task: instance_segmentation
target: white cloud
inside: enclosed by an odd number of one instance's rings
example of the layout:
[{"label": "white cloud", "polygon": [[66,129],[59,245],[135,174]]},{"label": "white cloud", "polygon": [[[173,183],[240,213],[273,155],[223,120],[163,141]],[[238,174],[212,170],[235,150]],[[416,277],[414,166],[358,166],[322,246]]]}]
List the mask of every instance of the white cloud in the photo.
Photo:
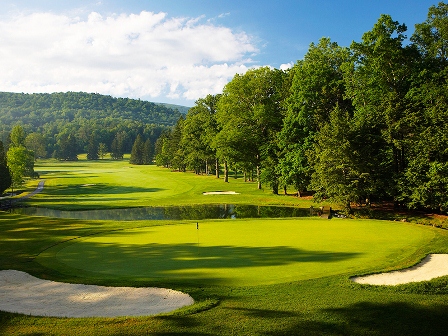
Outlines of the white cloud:
[{"label": "white cloud", "polygon": [[164,13],[144,12],[138,14],[105,16],[92,11],[86,20],[73,16],[45,13],[24,14],[0,20],[0,91],[28,92],[83,91],[161,101],[165,98],[194,100],[210,93],[218,93],[227,82],[237,73],[245,72],[253,63],[249,57],[258,52],[250,36],[244,33],[237,33],[226,27],[216,26],[210,23],[201,23],[204,17],[192,18],[170,18]]},{"label": "white cloud", "polygon": [[294,62],[288,62],[290,63],[282,64],[280,65],[280,69],[284,71],[285,71],[293,67],[294,66]]}]

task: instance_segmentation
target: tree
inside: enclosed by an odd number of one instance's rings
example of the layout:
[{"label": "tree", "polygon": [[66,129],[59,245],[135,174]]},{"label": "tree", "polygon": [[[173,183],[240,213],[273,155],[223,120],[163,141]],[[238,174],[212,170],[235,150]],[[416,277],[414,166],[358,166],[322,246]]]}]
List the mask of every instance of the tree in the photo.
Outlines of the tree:
[{"label": "tree", "polygon": [[[215,138],[214,147],[226,166],[228,161],[250,169],[256,169],[259,189],[261,189],[261,180],[260,175],[262,162],[272,152],[270,148],[275,140],[275,134],[281,129],[282,116],[281,103],[282,99],[284,75],[283,71],[266,67],[247,71],[244,75],[237,74],[225,87],[217,105],[216,117],[220,131]],[[274,191],[278,184],[277,175],[271,175],[268,181]]]},{"label": "tree", "polygon": [[99,150],[97,141],[96,141],[94,136],[92,136],[89,141],[89,143],[87,149],[87,159],[90,160],[98,160],[99,158]]},{"label": "tree", "polygon": [[46,145],[46,139],[41,133],[35,132],[26,136],[24,143],[27,149],[31,150],[33,151],[35,156],[35,160],[37,160],[37,158],[44,158],[47,156]]},{"label": "tree", "polygon": [[11,186],[12,182],[10,171],[7,164],[7,159],[2,140],[1,142],[0,140],[0,196],[7,189]]},{"label": "tree", "polygon": [[439,2],[438,6],[431,6],[429,9],[426,21],[420,24],[415,24],[415,31],[411,39],[417,47],[422,56],[432,64],[437,64],[443,68],[447,65],[448,59],[448,4],[441,2]]},{"label": "tree", "polygon": [[130,163],[132,164],[141,165],[143,164],[144,148],[144,143],[141,135],[139,133],[132,147],[132,149],[130,159]]},{"label": "tree", "polygon": [[105,143],[101,142],[100,144],[99,142],[98,150],[98,154],[101,159],[103,159],[106,155],[108,150],[107,149],[107,145]]},{"label": "tree", "polygon": [[149,139],[147,139],[144,144],[143,151],[143,160],[142,160],[144,165],[148,165],[152,163],[153,156],[153,152],[152,145]]},{"label": "tree", "polygon": [[124,155],[124,150],[125,142],[127,137],[126,133],[123,131],[121,132],[117,132],[115,135],[111,145],[111,155],[112,159],[117,160],[122,160]]},{"label": "tree", "polygon": [[12,129],[10,135],[11,146],[19,147],[20,146],[25,146],[25,139],[26,137],[25,132],[22,126],[20,125],[15,125]]},{"label": "tree", "polygon": [[311,186],[316,192],[314,198],[319,201],[327,199],[343,206],[345,210],[351,211],[351,202],[357,198],[356,191],[356,184],[359,173],[353,163],[351,143],[350,124],[350,117],[348,113],[336,107],[330,114],[328,122],[323,125],[321,129],[316,135],[315,142],[313,146],[313,150],[309,152],[310,160],[314,166],[314,170],[311,181]]},{"label": "tree", "polygon": [[282,128],[278,135],[280,149],[281,153],[278,166],[278,170],[283,184],[289,184],[295,187],[299,194],[308,189],[313,168],[309,163],[307,154],[313,146],[317,132],[328,122],[330,114],[336,107],[347,112],[352,110],[351,101],[345,98],[344,74],[342,68],[343,64],[350,61],[350,53],[348,49],[340,46],[328,38],[322,38],[317,45],[312,43],[303,60],[298,62],[291,71],[290,95],[286,100],[287,109]]},{"label": "tree", "polygon": [[404,121],[409,129],[406,139],[407,157],[407,165],[404,173],[399,182],[400,200],[405,203],[411,208],[420,208],[444,212],[448,211],[448,127],[446,121],[448,117],[448,65],[447,61],[448,43],[448,5],[441,2],[437,6],[432,6],[429,10],[427,20],[421,24],[417,24],[415,32],[411,39],[417,47],[422,59],[422,65],[417,74],[413,78],[407,97],[410,102]]},{"label": "tree", "polygon": [[57,143],[58,147],[58,148],[55,153],[55,158],[60,160],[71,161],[76,161],[78,160],[77,153],[77,142],[75,137],[71,134],[64,133],[60,137]]},{"label": "tree", "polygon": [[10,147],[7,153],[7,164],[12,176],[12,184],[15,186],[22,186],[25,177],[34,177],[34,153],[23,146],[14,147]]},{"label": "tree", "polygon": [[[398,196],[397,184],[406,168],[408,152],[405,139],[409,133],[409,128],[404,118],[407,114],[408,103],[407,94],[410,88],[412,79],[418,65],[418,55],[415,47],[411,45],[404,45],[406,26],[395,21],[388,15],[382,15],[371,31],[364,34],[360,43],[353,42],[351,48],[354,54],[354,61],[345,67],[346,94],[353,102],[355,109],[355,118],[371,125],[372,137],[379,133],[384,140],[382,151],[382,167],[388,166],[390,170],[389,174],[384,175],[381,184],[388,187],[387,194],[398,204]],[[364,160],[378,160],[367,154]]]},{"label": "tree", "polygon": [[208,95],[204,98],[198,99],[193,107],[189,109],[184,122],[181,141],[180,145],[184,153],[186,164],[198,174],[204,166],[207,174],[209,171],[209,164],[213,161],[219,178],[219,168],[217,161],[216,151],[212,146],[213,140],[217,132],[217,127],[215,115],[216,113],[216,106],[219,96]]}]

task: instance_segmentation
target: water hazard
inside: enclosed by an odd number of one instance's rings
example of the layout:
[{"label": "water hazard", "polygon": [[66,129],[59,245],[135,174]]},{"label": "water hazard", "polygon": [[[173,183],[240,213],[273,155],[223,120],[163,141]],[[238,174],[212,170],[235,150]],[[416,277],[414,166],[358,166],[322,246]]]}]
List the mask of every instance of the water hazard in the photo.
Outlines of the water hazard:
[{"label": "water hazard", "polygon": [[33,216],[95,220],[117,220],[121,221],[130,220],[192,220],[215,219],[250,218],[270,218],[293,217],[305,217],[310,216],[310,209],[292,207],[272,206],[240,205],[223,204],[221,205],[205,205],[183,206],[154,207],[116,209],[89,210],[81,211],[65,211],[52,209],[32,207],[16,208],[12,210],[15,213]]}]

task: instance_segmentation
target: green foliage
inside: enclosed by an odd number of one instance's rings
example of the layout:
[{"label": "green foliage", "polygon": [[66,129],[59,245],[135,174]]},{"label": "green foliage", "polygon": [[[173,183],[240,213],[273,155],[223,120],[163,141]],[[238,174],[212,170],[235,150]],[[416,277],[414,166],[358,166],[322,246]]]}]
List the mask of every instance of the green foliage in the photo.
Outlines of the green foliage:
[{"label": "green foliage", "polygon": [[189,109],[183,127],[180,145],[184,153],[186,165],[197,173],[200,173],[203,166],[208,173],[209,168],[208,165],[216,160],[217,155],[216,151],[213,147],[213,141],[218,131],[218,127],[216,119],[216,106],[219,99],[220,95],[213,96],[209,95],[202,99],[198,99],[193,107]]},{"label": "green foliage", "polygon": [[25,136],[26,138],[25,132],[22,126],[20,125],[15,125],[12,129],[10,135],[11,146],[17,147],[24,146],[25,144]]},{"label": "green foliage", "polygon": [[46,138],[40,133],[35,132],[27,135],[25,139],[25,144],[26,148],[33,151],[35,156],[35,160],[37,160],[37,158],[43,158],[47,157],[47,153],[46,149],[47,143]]},{"label": "green foliage", "polygon": [[289,96],[286,101],[287,111],[283,123],[283,128],[278,135],[281,152],[278,168],[284,184],[291,184],[299,191],[304,191],[308,188],[313,168],[308,161],[307,152],[311,151],[316,133],[327,123],[331,112],[336,107],[349,111],[352,103],[344,97],[345,91],[343,79],[342,65],[349,60],[350,55],[348,49],[339,46],[328,38],[322,38],[317,45],[312,43],[304,59],[296,64],[292,70],[292,79]]},{"label": "green foliage", "polygon": [[22,146],[16,147],[10,147],[7,153],[7,164],[11,174],[12,178],[12,182],[15,187],[22,185],[25,177],[33,177],[34,173],[34,153]]},{"label": "green foliage", "polygon": [[12,182],[12,180],[10,172],[7,163],[7,159],[4,147],[2,141],[0,141],[0,196],[7,189],[11,186]]},{"label": "green foliage", "polygon": [[[271,154],[277,131],[281,130],[282,114],[281,104],[284,97],[284,87],[285,73],[279,70],[264,67],[258,69],[250,70],[243,75],[236,75],[225,87],[223,93],[218,102],[216,118],[219,130],[214,143],[218,156],[224,160],[241,165],[247,169],[257,169],[257,175],[259,183],[258,187],[261,188],[260,173],[260,167],[263,161]],[[278,185],[276,176],[270,174],[272,185]]]},{"label": "green foliage", "polygon": [[144,163],[143,161],[145,145],[141,135],[139,134],[136,139],[133,145],[130,158],[130,163],[140,165]]}]

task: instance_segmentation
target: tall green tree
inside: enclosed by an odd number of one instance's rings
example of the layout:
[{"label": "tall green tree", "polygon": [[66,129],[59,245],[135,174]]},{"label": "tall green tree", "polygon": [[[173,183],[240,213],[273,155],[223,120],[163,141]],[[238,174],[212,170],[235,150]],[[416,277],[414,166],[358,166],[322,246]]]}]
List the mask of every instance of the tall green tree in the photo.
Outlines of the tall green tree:
[{"label": "tall green tree", "polygon": [[217,172],[217,177],[219,177],[219,167],[217,163],[217,158],[216,151],[213,147],[213,140],[217,133],[216,112],[216,105],[220,95],[208,95],[204,98],[198,99],[193,107],[188,110],[184,124],[182,133],[181,146],[184,152],[186,164],[199,174],[203,166],[208,174],[210,164],[214,164]]},{"label": "tall green tree", "polygon": [[4,147],[2,141],[0,141],[0,195],[11,186],[12,182],[10,171],[7,164],[7,159]]},{"label": "tall green tree", "polygon": [[132,148],[130,159],[130,163],[132,164],[141,165],[145,162],[143,162],[144,158],[144,142],[142,137],[139,133],[132,147]]},{"label": "tall green tree", "polygon": [[411,102],[405,121],[410,129],[409,135],[406,139],[408,151],[407,159],[408,164],[399,185],[401,201],[405,202],[410,208],[420,208],[444,212],[448,212],[448,128],[447,124],[448,116],[448,67],[447,58],[448,36],[448,5],[441,3],[437,6],[432,6],[429,10],[427,20],[421,24],[417,24],[415,32],[411,39],[417,46],[422,58],[422,67],[418,75],[414,77],[411,89],[407,95]]},{"label": "tall green tree", "polygon": [[152,163],[153,157],[153,150],[152,145],[150,141],[150,139],[147,139],[144,144],[143,151],[143,160],[142,160],[144,165],[148,165]]},{"label": "tall green tree", "polygon": [[39,158],[43,158],[47,157],[47,153],[46,148],[47,143],[46,139],[42,133],[34,132],[27,135],[24,142],[26,148],[33,151],[35,156],[35,161]]},{"label": "tall green tree", "polygon": [[10,134],[10,138],[11,146],[17,147],[21,146],[25,146],[25,142],[26,136],[25,132],[22,126],[20,125],[15,125],[12,129]]},{"label": "tall green tree", "polygon": [[117,160],[122,160],[124,155],[124,151],[126,139],[127,137],[126,133],[123,131],[121,132],[117,132],[115,135],[111,145],[111,155],[112,159]]},{"label": "tall green tree", "polygon": [[12,184],[17,187],[22,185],[25,177],[34,177],[34,155],[32,151],[28,150],[23,146],[14,146],[10,147],[7,153],[7,164],[12,176]]},{"label": "tall green tree", "polygon": [[438,65],[439,69],[447,66],[448,58],[448,5],[443,2],[439,2],[437,6],[431,6],[429,9],[426,21],[415,25],[415,31],[411,38],[411,40],[417,47],[419,51],[427,61],[434,65]]},{"label": "tall green tree", "polygon": [[[410,88],[413,76],[418,66],[418,54],[414,45],[405,45],[407,26],[391,19],[390,15],[382,15],[371,31],[365,33],[362,38],[362,42],[353,42],[351,48],[354,54],[354,62],[345,68],[346,91],[347,95],[353,102],[355,109],[355,119],[371,125],[372,137],[380,133],[385,142],[384,147],[380,152],[383,156],[382,161],[382,168],[387,166],[390,173],[383,176],[382,185],[388,186],[387,194],[398,203],[398,182],[406,168],[407,160],[406,136],[409,132],[408,124],[404,122],[408,106],[407,94]],[[366,155],[365,160],[379,160],[371,155]]]},{"label": "tall green tree", "polygon": [[99,142],[98,150],[98,154],[101,159],[103,159],[106,155],[108,151],[107,149],[107,145],[105,143],[101,142],[100,144]]},{"label": "tall green tree", "polygon": [[299,193],[308,189],[313,168],[309,162],[307,152],[312,149],[317,132],[328,122],[330,114],[336,107],[344,111],[352,111],[351,100],[345,98],[345,92],[344,77],[342,68],[343,64],[350,61],[350,51],[327,38],[322,38],[317,45],[312,43],[303,60],[297,62],[291,71],[290,95],[286,101],[287,112],[283,121],[283,127],[278,136],[281,153],[278,168],[283,184],[293,185]]},{"label": "tall green tree", "polygon": [[78,146],[75,135],[64,133],[59,138],[57,144],[57,149],[54,155],[56,159],[68,161],[78,161],[77,151],[78,153]]},{"label": "tall green tree", "polygon": [[[248,71],[243,75],[237,74],[225,87],[217,105],[217,112],[216,117],[220,131],[215,138],[214,147],[221,158],[226,162],[231,162],[250,169],[256,168],[258,183],[258,188],[262,188],[260,175],[263,161],[272,152],[269,148],[275,140],[275,134],[281,129],[282,113],[282,107],[284,72],[280,70],[265,67]],[[271,175],[268,182],[275,190],[278,186],[278,179],[277,175]]]},{"label": "tall green tree", "polygon": [[89,140],[89,142],[87,148],[87,159],[90,160],[98,160],[99,158],[99,145],[94,136],[92,136]]}]

